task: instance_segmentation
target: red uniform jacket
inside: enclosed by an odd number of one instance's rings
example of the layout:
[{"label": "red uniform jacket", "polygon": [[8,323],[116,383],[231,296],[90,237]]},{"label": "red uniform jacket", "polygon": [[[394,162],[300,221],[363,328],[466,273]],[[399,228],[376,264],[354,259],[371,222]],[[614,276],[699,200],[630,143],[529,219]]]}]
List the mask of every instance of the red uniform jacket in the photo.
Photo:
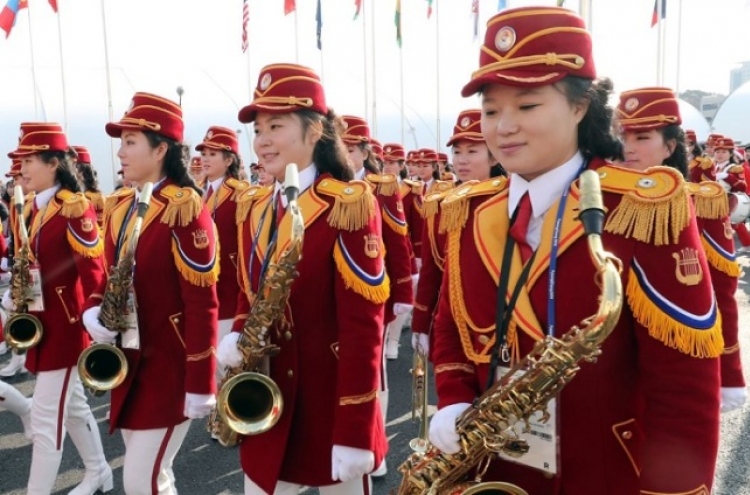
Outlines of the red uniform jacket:
[{"label": "red uniform jacket", "polygon": [[[79,356],[90,343],[90,339],[81,322],[80,317],[83,311],[100,303],[101,293],[98,289],[105,277],[101,257],[103,247],[100,239],[94,210],[82,193],[74,193],[61,188],[42,210],[31,214],[32,198],[26,209],[31,215],[29,237],[31,261],[39,264],[45,311],[31,313],[39,318],[43,327],[43,337],[39,344],[28,351],[26,366],[32,373],[56,370],[76,366]],[[15,237],[16,249],[20,249],[21,237]]]},{"label": "red uniform jacket", "polygon": [[689,171],[688,176],[691,183],[700,183],[704,181],[716,181],[716,168],[713,160],[709,157],[698,157],[692,159],[689,164]]},{"label": "red uniform jacket", "polygon": [[[700,237],[679,172],[661,167],[641,172],[601,166],[604,208],[608,213],[602,240],[604,247],[622,260],[624,307],[618,323],[604,344],[596,363],[582,363],[580,371],[558,396],[559,476],[549,479],[537,471],[504,461],[493,462],[485,480],[500,479],[517,484],[532,494],[596,494],[620,495],[647,494],[708,494],[711,488],[718,445],[719,407],[719,355],[723,349],[720,321],[705,260],[700,254]],[[507,187],[465,194],[469,216],[462,215],[457,207],[449,235],[445,278],[435,325],[434,360],[439,406],[472,401],[486,388],[490,350],[494,343],[496,297],[501,259],[509,226]],[[557,324],[554,335],[561,335],[597,311],[600,293],[581,224],[576,221],[579,193],[575,184],[568,198],[561,229],[555,292]],[[513,313],[510,333],[511,353],[520,358],[546,333],[549,255],[557,208],[555,204],[545,215],[540,246]],[[515,246],[511,268],[511,289],[522,268],[519,250]],[[444,200],[443,215],[447,214],[450,197]],[[592,169],[603,163],[595,160]]]},{"label": "red uniform jacket", "polygon": [[722,330],[724,341],[724,349],[720,359],[721,365],[721,387],[744,387],[745,383],[740,356],[738,336],[738,309],[735,295],[741,270],[736,260],[734,244],[734,233],[728,215],[727,194],[717,182],[707,182],[697,184],[690,184],[688,188],[695,204],[697,223],[701,235],[701,239],[708,264],[712,282],[722,320]]},{"label": "red uniform jacket", "polygon": [[389,174],[380,175],[368,174],[365,179],[374,189],[379,206],[382,220],[382,234],[385,247],[385,263],[386,271],[390,280],[390,299],[386,302],[385,310],[384,323],[388,324],[395,318],[393,307],[395,303],[413,304],[413,286],[411,276],[412,270],[411,261],[413,257],[409,241],[407,224],[404,214],[404,209],[395,175]]},{"label": "red uniform jacket", "polygon": [[[423,183],[418,181],[405,180],[401,182],[400,191],[404,212],[404,217],[407,223],[412,252],[416,258],[421,258],[422,254],[423,209],[423,198],[424,194],[423,187]],[[412,273],[417,273],[415,269]]]},{"label": "red uniform jacket", "polygon": [[722,172],[726,172],[728,175],[724,178],[720,180],[729,186],[730,190],[729,192],[738,192],[745,193],[747,188],[743,165],[729,162],[725,165],[721,171],[716,164],[717,178]]},{"label": "red uniform jacket", "polygon": [[100,192],[89,191],[85,191],[84,194],[94,208],[96,215],[99,228],[103,227],[104,208],[105,202],[105,196]]},{"label": "red uniform jacket", "polygon": [[[266,433],[243,438],[240,447],[242,470],[267,493],[272,493],[278,480],[313,486],[331,485],[331,451],[334,444],[369,450],[375,453],[375,466],[379,465],[388,448],[377,398],[382,354],[383,304],[388,299],[389,285],[382,258],[383,252],[379,214],[368,184],[361,181],[341,182],[322,174],[314,184],[300,195],[299,202],[305,225],[302,257],[296,268],[299,274],[292,285],[285,316],[292,326],[280,331],[278,326],[269,332],[271,341],[280,347],[280,354],[270,358],[270,377],[278,384],[285,404],[279,422]],[[261,264],[267,253],[272,214],[272,189],[252,187],[239,200],[239,237],[240,271],[243,290],[238,301],[238,312],[233,330],[241,331],[259,282]],[[277,248],[271,256],[274,261],[289,245],[291,218],[288,210],[278,228]]]},{"label": "red uniform jacket", "polygon": [[[191,188],[180,188],[168,179],[156,186],[142,226],[135,257],[136,262],[133,283],[136,298],[140,340],[140,350],[124,349],[129,368],[125,382],[111,392],[110,428],[147,429],[170,427],[185,421],[183,413],[185,393],[206,394],[215,392],[215,355],[218,309],[215,285],[218,275],[218,251],[212,222],[208,210],[202,207],[202,198]],[[118,238],[123,230],[122,253],[129,244],[129,238],[136,215],[131,215],[126,228],[122,228],[135,198],[134,189],[122,189],[107,199],[104,234],[106,267],[115,265]]]},{"label": "red uniform jacket", "polygon": [[206,207],[214,221],[217,230],[221,253],[220,266],[220,274],[217,286],[217,293],[219,304],[219,320],[231,319],[235,317],[237,300],[240,289],[237,272],[237,229],[236,222],[237,196],[250,185],[246,182],[231,178],[227,178],[222,184],[217,192],[213,192],[211,196],[206,200]]}]

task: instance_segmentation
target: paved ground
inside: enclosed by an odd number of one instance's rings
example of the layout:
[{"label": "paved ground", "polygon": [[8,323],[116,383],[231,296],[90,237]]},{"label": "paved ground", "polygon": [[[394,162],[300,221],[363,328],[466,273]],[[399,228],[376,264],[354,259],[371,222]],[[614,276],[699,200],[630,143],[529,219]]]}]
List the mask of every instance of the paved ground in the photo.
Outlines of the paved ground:
[{"label": "paved ground", "polygon": [[[223,448],[208,439],[203,422],[194,421],[189,434],[175,462],[174,468],[180,492],[184,495],[242,494],[242,475],[239,467],[237,450]],[[387,431],[390,439],[390,451],[388,457],[389,473],[374,482],[374,495],[385,495],[397,487],[400,477],[396,468],[409,454],[408,442],[418,434],[418,424],[411,421],[410,375],[411,357],[408,331],[402,337],[402,351],[398,361],[389,361],[389,380],[391,387],[390,407]],[[722,437],[714,495],[750,495],[750,418],[750,404],[743,409],[724,415],[722,419]],[[14,415],[0,410],[0,495],[23,495],[30,462],[31,446],[21,433],[21,424]],[[115,489],[111,495],[122,494],[122,466],[124,450],[118,433],[107,435],[108,424],[105,418],[108,398],[89,399],[95,415],[99,421],[106,453],[115,472]],[[750,369],[750,276],[750,255],[742,254],[740,260],[746,271],[737,294],[741,323],[740,337],[746,371]],[[65,444],[65,451],[54,494],[65,494],[80,481],[83,475],[83,466],[69,438]],[[32,394],[34,382],[32,375],[24,374],[7,380],[28,396]],[[10,355],[0,356],[0,366],[4,366]],[[434,405],[434,394],[431,390],[431,401]]]}]

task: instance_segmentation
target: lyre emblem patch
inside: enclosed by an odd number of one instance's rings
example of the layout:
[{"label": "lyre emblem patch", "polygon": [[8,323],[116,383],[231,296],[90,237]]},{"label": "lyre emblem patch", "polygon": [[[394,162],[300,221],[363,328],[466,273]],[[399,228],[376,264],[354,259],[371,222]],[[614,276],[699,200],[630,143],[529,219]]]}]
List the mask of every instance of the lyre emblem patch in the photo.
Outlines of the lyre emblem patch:
[{"label": "lyre emblem patch", "polygon": [[81,221],[81,230],[86,233],[88,233],[94,230],[93,220],[90,218],[82,218]]},{"label": "lyre emblem patch", "polygon": [[375,234],[369,234],[364,236],[365,244],[364,250],[366,256],[373,259],[378,257],[380,253],[380,238]]},{"label": "lyre emblem patch", "polygon": [[671,256],[676,260],[675,274],[678,281],[684,285],[691,286],[699,284],[703,277],[703,273],[697,250],[693,248],[684,248]]},{"label": "lyre emblem patch", "polygon": [[209,243],[208,235],[206,229],[198,229],[192,233],[194,246],[198,249],[204,249],[208,247]]}]

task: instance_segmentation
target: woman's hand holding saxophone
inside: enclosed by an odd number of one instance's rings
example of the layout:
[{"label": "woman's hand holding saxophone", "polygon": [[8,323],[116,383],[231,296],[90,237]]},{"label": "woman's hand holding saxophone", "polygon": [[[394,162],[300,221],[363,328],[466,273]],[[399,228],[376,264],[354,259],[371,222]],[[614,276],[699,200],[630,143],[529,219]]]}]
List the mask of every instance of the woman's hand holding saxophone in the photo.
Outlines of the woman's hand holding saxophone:
[{"label": "woman's hand holding saxophone", "polygon": [[93,306],[82,313],[82,323],[94,342],[103,343],[114,343],[118,334],[118,333],[108,329],[100,323],[99,317],[100,311],[100,306]]}]

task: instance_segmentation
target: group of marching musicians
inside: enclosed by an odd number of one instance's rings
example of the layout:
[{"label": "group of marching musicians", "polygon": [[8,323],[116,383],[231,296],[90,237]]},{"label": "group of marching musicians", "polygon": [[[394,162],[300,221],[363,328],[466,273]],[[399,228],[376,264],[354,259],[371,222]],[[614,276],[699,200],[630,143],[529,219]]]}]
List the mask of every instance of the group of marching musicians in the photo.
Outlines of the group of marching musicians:
[{"label": "group of marching musicians", "polygon": [[[468,448],[455,423],[499,377],[535,350],[541,339],[560,337],[598,311],[600,288],[578,215],[581,196],[578,177],[586,169],[598,171],[604,212],[602,245],[621,261],[623,310],[596,363],[583,363],[576,377],[549,404],[550,421],[531,423],[532,449],[518,459],[501,454],[477,467],[485,481],[508,480],[532,494],[709,494],[713,483],[719,436],[719,413],[743,406],[746,396],[738,343],[737,265],[730,211],[730,193],[745,190],[744,168],[733,159],[734,143],[727,137],[711,136],[704,153],[683,129],[675,92],[665,87],[623,91],[616,109],[607,105],[613,83],[596,77],[591,38],[578,14],[558,7],[527,7],[502,11],[489,20],[478,69],[461,92],[465,98],[479,93],[479,108],[460,112],[448,143],[453,161],[431,149],[406,150],[400,143],[378,143],[364,118],[338,115],[328,106],[321,79],[312,69],[286,62],[261,69],[252,102],[239,112],[239,121],[255,125],[253,181],[243,180],[236,133],[225,126],[210,126],[191,161],[180,105],[156,95],[137,92],[121,120],[106,125],[106,134],[121,141],[118,155],[124,187],[103,198],[86,148],[71,147],[59,124],[23,122],[18,147],[11,152],[18,208],[10,208],[11,247],[1,246],[14,275],[20,258],[30,268],[30,298],[22,302],[9,290],[1,299],[4,312],[36,316],[44,332],[38,344],[12,357],[10,366],[37,374],[32,399],[0,381],[0,403],[20,416],[33,447],[28,494],[50,494],[56,479],[67,432],[86,466],[83,481],[71,493],[79,495],[112,490],[113,476],[79,376],[78,357],[93,342],[118,345],[128,362],[125,381],[111,390],[110,432],[119,429],[125,445],[123,484],[127,494],[177,494],[172,465],[193,420],[211,415],[225,370],[240,368],[248,357],[245,322],[259,311],[268,289],[263,282],[295,241],[291,208],[298,207],[305,225],[302,250],[281,316],[259,332],[276,350],[262,365],[284,400],[277,423],[262,433],[240,437],[239,454],[246,494],[296,494],[302,486],[319,487],[322,494],[370,494],[371,476],[386,474],[387,360],[397,359],[401,330],[410,313],[413,349],[428,356],[433,366],[439,409],[429,422],[429,441],[444,453],[455,454]],[[132,257],[127,335],[106,327],[101,310],[116,269]],[[297,164],[299,194],[293,206],[285,193],[287,164]]]}]

